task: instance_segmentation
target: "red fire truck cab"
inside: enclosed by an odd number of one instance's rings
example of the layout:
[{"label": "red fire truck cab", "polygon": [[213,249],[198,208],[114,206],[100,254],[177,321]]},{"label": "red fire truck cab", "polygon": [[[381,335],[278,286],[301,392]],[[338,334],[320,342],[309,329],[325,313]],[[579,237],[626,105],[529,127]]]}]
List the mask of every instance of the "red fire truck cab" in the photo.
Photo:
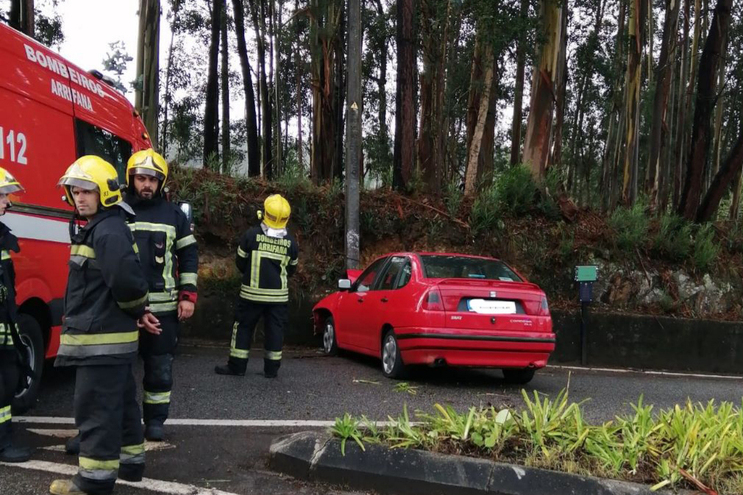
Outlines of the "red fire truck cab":
[{"label": "red fire truck cab", "polygon": [[13,410],[20,413],[30,407],[35,401],[45,360],[56,356],[59,345],[70,245],[69,228],[72,210],[62,199],[63,191],[55,186],[68,166],[81,156],[91,154],[101,156],[116,167],[123,182],[126,164],[132,152],[151,147],[145,126],[128,100],[104,81],[100,73],[84,71],[34,40],[0,23],[0,65],[3,69],[0,79],[0,166],[10,171],[26,189],[25,193],[11,198],[14,206],[0,220],[11,228],[20,241],[21,253],[12,255],[17,273],[16,284],[21,338],[29,345],[29,357],[38,379],[28,380],[27,387],[17,395]]}]

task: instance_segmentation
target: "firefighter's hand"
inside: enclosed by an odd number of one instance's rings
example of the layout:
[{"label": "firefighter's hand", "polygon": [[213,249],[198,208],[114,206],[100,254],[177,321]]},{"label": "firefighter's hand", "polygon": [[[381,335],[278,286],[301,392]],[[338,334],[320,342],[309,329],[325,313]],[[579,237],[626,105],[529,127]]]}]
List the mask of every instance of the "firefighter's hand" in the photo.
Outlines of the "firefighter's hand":
[{"label": "firefighter's hand", "polygon": [[178,318],[181,322],[191,317],[194,313],[195,305],[192,301],[185,300],[181,300],[178,304]]},{"label": "firefighter's hand", "polygon": [[139,328],[143,329],[149,333],[156,335],[161,335],[162,331],[159,320],[151,313],[147,313],[138,320],[137,325]]}]

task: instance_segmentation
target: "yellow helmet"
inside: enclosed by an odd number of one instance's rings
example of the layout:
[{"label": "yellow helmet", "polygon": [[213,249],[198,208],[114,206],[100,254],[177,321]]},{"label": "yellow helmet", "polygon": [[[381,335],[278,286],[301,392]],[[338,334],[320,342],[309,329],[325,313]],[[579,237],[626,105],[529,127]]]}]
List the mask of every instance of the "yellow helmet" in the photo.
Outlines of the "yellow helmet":
[{"label": "yellow helmet", "polygon": [[287,200],[279,194],[275,194],[266,198],[264,202],[264,206],[263,221],[268,227],[276,229],[281,229],[285,228],[291,213],[291,209]]},{"label": "yellow helmet", "polygon": [[9,172],[3,168],[0,167],[0,194],[10,194],[20,192],[24,192],[24,189],[14,176]]},{"label": "yellow helmet", "polygon": [[130,177],[138,174],[152,176],[160,180],[159,188],[162,188],[168,176],[168,165],[166,161],[161,155],[150,148],[151,149],[142,150],[135,153],[128,159],[126,174],[126,184],[130,185]]},{"label": "yellow helmet", "polygon": [[59,180],[58,185],[64,187],[67,201],[70,205],[75,206],[72,194],[71,187],[77,187],[87,190],[97,190],[100,195],[100,203],[105,207],[110,207],[122,202],[122,196],[118,180],[118,175],[115,168],[109,163],[98,156],[86,155],[76,160]]}]

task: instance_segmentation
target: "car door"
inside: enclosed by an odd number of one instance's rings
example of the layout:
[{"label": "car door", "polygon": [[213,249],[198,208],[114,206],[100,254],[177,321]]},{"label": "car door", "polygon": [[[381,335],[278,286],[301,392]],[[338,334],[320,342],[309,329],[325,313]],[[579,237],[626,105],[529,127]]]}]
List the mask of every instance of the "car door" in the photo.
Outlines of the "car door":
[{"label": "car door", "polygon": [[[368,317],[364,326],[365,330],[361,336],[361,344],[370,351],[377,354],[380,350],[381,340],[381,331],[385,324],[394,324],[395,308],[396,302],[399,298],[398,283],[401,279],[401,275],[407,274],[405,278],[409,279],[410,274],[409,261],[406,256],[392,256],[386,266],[382,269],[375,285],[367,295],[365,303]],[[408,266],[407,271],[404,269]]]},{"label": "car door", "polygon": [[364,323],[369,314],[366,302],[368,294],[374,286],[377,278],[388,259],[387,256],[376,260],[360,275],[352,285],[349,291],[340,294],[335,316],[336,328],[336,338],[340,346],[360,350],[364,349],[360,336],[365,330]]}]

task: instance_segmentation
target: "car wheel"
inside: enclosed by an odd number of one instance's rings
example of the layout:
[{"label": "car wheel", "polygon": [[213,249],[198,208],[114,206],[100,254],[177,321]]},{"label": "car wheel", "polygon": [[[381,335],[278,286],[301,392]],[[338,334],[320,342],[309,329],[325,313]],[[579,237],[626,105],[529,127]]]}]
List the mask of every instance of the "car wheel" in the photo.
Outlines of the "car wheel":
[{"label": "car wheel", "polygon": [[514,384],[525,384],[531,381],[533,378],[536,370],[534,368],[512,369],[507,369],[502,370],[506,382]]},{"label": "car wheel", "polygon": [[334,320],[332,316],[330,316],[325,319],[323,331],[323,350],[326,355],[331,356],[336,356],[338,353],[338,348]]},{"label": "car wheel", "polygon": [[393,331],[389,330],[386,334],[383,341],[381,354],[383,373],[389,378],[401,378],[404,373],[404,366],[396,337]]},{"label": "car wheel", "polygon": [[34,378],[28,377],[21,377],[21,381],[12,403],[12,414],[16,415],[21,414],[29,409],[35,404],[39,389],[43,370],[45,352],[42,332],[39,323],[31,316],[21,313],[18,317],[19,336],[25,346],[20,348],[26,355],[29,363],[36,376]]}]

